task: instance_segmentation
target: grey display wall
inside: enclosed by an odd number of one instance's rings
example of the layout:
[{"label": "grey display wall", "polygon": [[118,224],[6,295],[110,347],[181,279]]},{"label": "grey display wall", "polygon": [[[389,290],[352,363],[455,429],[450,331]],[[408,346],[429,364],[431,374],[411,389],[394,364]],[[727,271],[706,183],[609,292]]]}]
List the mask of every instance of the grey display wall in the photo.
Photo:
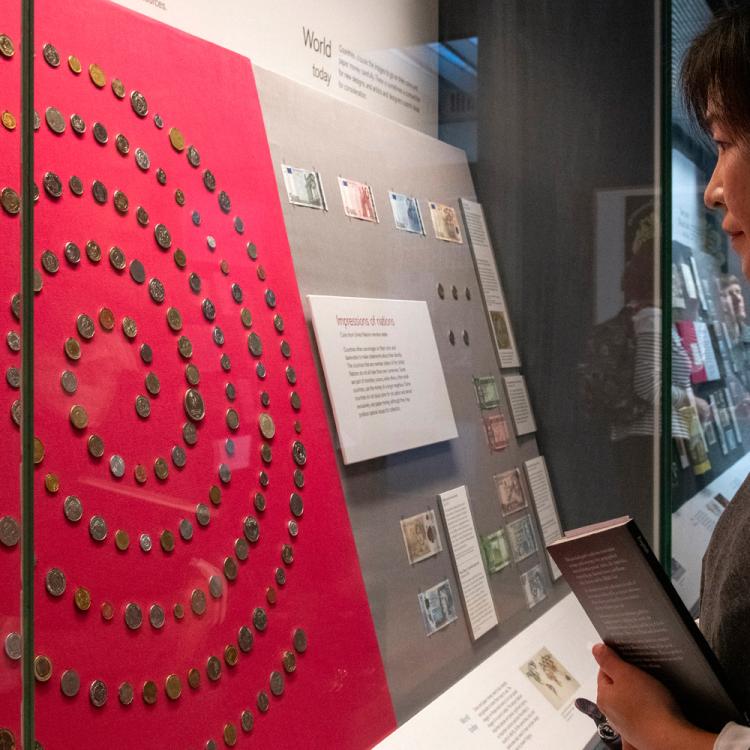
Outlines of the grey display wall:
[{"label": "grey display wall", "polygon": [[[398,719],[403,722],[512,637],[568,592],[564,583],[550,584],[547,599],[529,611],[519,576],[539,562],[548,571],[537,528],[540,553],[488,577],[500,625],[473,644],[462,610],[456,622],[427,638],[420,612],[417,594],[448,577],[457,596],[459,590],[442,524],[443,551],[436,556],[410,567],[400,529],[400,519],[437,506],[437,494],[466,484],[478,534],[489,534],[504,525],[493,475],[521,465],[538,453],[534,435],[512,440],[505,450],[494,454],[489,448],[471,377],[495,375],[511,436],[512,424],[468,243],[458,245],[435,240],[427,203],[431,200],[458,207],[458,198],[476,195],[464,153],[427,136],[335,100],[256,67],[256,77],[301,295],[309,326],[308,294],[422,300],[427,301],[458,429],[458,439],[352,465],[344,466],[338,451],[339,468],[379,642]],[[289,205],[280,164],[319,170],[328,205],[326,212]],[[380,221],[373,225],[345,217],[336,177],[341,176],[371,184]],[[418,197],[427,237],[396,230],[388,199],[389,189]],[[439,282],[449,291],[454,284],[460,291],[458,300],[436,293]],[[328,413],[332,435],[335,431],[329,402]],[[469,332],[469,346],[462,341],[462,330]],[[455,331],[456,345],[449,343],[449,331]]]}]

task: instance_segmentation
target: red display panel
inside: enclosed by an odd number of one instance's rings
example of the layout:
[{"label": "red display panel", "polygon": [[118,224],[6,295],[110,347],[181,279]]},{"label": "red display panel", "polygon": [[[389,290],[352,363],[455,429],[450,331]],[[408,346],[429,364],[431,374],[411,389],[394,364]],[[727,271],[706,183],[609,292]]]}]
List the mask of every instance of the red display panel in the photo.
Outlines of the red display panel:
[{"label": "red display panel", "polygon": [[[35,213],[35,260],[42,286],[35,298],[35,432],[39,441],[35,504],[36,570],[37,738],[45,749],[81,747],[369,747],[394,728],[395,722],[322,407],[250,62],[244,58],[99,0],[37,2],[35,103],[39,115],[34,172],[40,194]],[[18,217],[0,209],[0,231],[9,249],[2,290],[6,331],[19,328],[10,303],[17,288]],[[9,409],[19,393],[6,383],[8,478],[2,515],[18,507],[17,432]],[[0,131],[0,183],[20,191],[17,157],[21,131]],[[0,66],[4,87],[18,86],[20,55]],[[3,549],[2,566],[17,576],[17,548]],[[0,706],[0,727],[18,722],[14,707]],[[4,655],[0,674],[11,675],[19,666]],[[17,15],[4,33],[19,35]],[[0,636],[18,629],[18,622],[8,621]],[[7,350],[6,366],[19,356]],[[1,595],[18,597],[11,585]]]}]

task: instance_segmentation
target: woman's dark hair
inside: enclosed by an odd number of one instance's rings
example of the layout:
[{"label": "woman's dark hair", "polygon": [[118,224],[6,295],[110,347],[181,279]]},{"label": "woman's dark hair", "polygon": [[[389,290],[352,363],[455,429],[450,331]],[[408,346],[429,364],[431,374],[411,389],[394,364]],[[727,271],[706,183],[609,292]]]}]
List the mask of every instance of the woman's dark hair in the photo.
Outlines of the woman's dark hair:
[{"label": "woman's dark hair", "polygon": [[681,79],[683,96],[688,111],[703,130],[710,134],[711,119],[715,118],[737,138],[750,142],[750,5],[743,3],[737,7],[721,12],[692,43],[683,61]]}]

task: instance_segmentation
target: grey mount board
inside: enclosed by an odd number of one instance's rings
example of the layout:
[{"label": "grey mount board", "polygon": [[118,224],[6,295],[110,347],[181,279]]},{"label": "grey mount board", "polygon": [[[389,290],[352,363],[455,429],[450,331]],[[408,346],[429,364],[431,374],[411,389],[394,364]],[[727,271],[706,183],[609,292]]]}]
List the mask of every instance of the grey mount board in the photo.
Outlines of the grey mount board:
[{"label": "grey mount board", "polygon": [[[477,199],[464,152],[428,136],[256,67],[255,74],[300,292],[335,444],[335,428],[311,327],[307,294],[427,300],[459,434],[458,439],[346,466],[337,449],[337,460],[369,601],[397,717],[403,723],[533,621],[569,591],[561,580],[552,587],[537,522],[538,554],[488,577],[500,624],[476,642],[471,641],[443,524],[440,529],[444,551],[410,567],[400,529],[400,519],[432,508],[438,512],[437,494],[466,484],[478,534],[488,534],[504,525],[492,475],[518,466],[539,454],[534,434],[516,439],[467,238],[462,245],[435,240],[428,200],[452,205],[460,215],[458,198]],[[511,437],[510,445],[500,453],[490,453],[471,377],[494,374]],[[429,637],[425,635],[417,594],[448,577],[457,603],[459,620]],[[319,171],[328,208],[327,212],[289,204],[281,171],[281,163]],[[380,223],[374,224],[345,217],[337,180],[339,176],[371,184]],[[387,191],[391,190],[418,197],[427,236],[396,230]],[[545,601],[528,611],[519,576],[539,562],[545,570],[550,591]],[[445,300],[437,295],[438,282],[446,288]],[[470,346],[462,341],[462,330],[469,332]],[[453,284],[459,289],[458,301],[450,295]],[[453,329],[457,343],[451,345],[447,334]]]}]

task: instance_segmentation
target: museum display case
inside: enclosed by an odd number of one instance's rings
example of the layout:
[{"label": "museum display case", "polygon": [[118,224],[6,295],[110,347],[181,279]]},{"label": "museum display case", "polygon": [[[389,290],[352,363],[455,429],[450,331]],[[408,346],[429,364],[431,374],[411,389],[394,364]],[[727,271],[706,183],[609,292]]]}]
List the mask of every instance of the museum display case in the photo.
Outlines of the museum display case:
[{"label": "museum display case", "polygon": [[[216,748],[595,747],[597,726],[573,702],[596,695],[596,671],[589,648],[599,638],[544,548],[566,530],[622,514],[632,514],[658,554],[662,548],[659,417],[664,393],[660,261],[660,3],[554,4],[386,1],[366,19],[353,4],[284,2],[175,3],[138,0],[29,0],[5,4],[0,32],[3,126],[0,135],[0,231],[6,252],[6,483],[0,525],[3,573],[0,748],[145,747]],[[620,45],[607,41],[611,28],[624,29]]]}]

